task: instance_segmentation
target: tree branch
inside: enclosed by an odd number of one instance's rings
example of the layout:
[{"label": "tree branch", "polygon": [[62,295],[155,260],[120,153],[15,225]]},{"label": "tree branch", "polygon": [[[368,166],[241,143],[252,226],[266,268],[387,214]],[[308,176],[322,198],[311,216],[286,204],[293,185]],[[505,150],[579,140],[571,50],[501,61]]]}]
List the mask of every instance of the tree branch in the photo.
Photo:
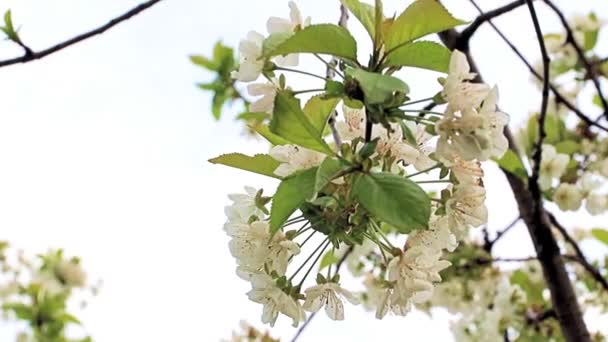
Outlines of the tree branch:
[{"label": "tree branch", "polygon": [[[337,153],[340,153],[340,148],[342,144],[342,140],[336,127],[335,121],[338,113],[334,110],[333,114],[329,118],[328,122],[336,147]],[[339,26],[346,28],[349,17],[347,8],[343,4],[340,7],[340,18],[338,22]],[[332,57],[330,61],[326,70],[326,79],[333,79],[336,74],[335,68],[329,67],[332,65],[337,66],[338,61],[336,57]]]},{"label": "tree branch", "polygon": [[469,42],[472,37],[483,24],[495,18],[513,10],[525,4],[525,0],[518,0],[510,3],[501,7],[495,9],[481,14],[467,27],[463,30],[460,34],[459,44],[463,44],[461,46],[468,46]]},{"label": "tree branch", "polygon": [[582,63],[596,90],[604,111],[603,115],[608,116],[608,103],[602,91],[601,85],[597,77],[597,73],[588,59],[580,45],[576,40],[572,29],[562,11],[550,0],[543,0],[557,15],[567,33],[566,42],[571,44],[574,48],[580,61]]},{"label": "tree branch", "polygon": [[568,232],[565,227],[561,225],[553,214],[548,212],[548,216],[551,223],[560,233],[566,242],[571,245],[574,250],[575,254],[573,260],[579,263],[606,291],[608,291],[608,282],[594,266],[589,262],[580,248],[577,242]]},{"label": "tree branch", "polygon": [[[596,127],[608,133],[608,128],[598,124],[588,116],[586,115],[573,104],[559,91],[557,87],[550,83],[550,89],[558,102],[563,104],[575,114],[581,120],[589,126]],[[542,81],[543,77],[539,74],[521,52],[502,32],[491,20],[487,20],[488,23],[509,47],[527,67],[530,73],[536,77],[537,79]],[[482,15],[484,12],[478,4],[473,0],[469,0]],[[457,41],[453,44],[459,44]]]},{"label": "tree branch", "polygon": [[0,61],[0,67],[3,67],[20,63],[25,63],[40,59],[57,52],[63,49],[92,37],[103,33],[114,26],[133,17],[163,0],[149,0],[151,1],[144,2],[125,13],[109,21],[109,22],[102,26],[77,36],[46,49],[37,52],[27,48],[23,56]]},{"label": "tree branch", "polygon": [[503,236],[505,234],[509,231],[521,220],[521,216],[519,216],[511,222],[508,226],[503,229],[499,231],[497,231],[496,236],[491,240],[488,238],[485,242],[485,244],[484,249],[489,252],[491,251],[496,242],[500,240]]}]

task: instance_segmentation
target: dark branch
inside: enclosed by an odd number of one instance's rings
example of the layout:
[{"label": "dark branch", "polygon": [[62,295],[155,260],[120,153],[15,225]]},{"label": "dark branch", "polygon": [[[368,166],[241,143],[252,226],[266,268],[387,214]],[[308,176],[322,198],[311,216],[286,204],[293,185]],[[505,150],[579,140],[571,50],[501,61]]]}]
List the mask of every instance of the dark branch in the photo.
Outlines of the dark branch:
[{"label": "dark branch", "polygon": [[484,249],[489,252],[491,251],[496,242],[500,240],[503,236],[505,234],[509,231],[521,220],[521,216],[519,216],[511,222],[508,226],[503,229],[499,231],[497,231],[497,233],[494,239],[490,240],[489,241],[489,237],[485,242],[485,244]]},{"label": "dark branch", "polygon": [[579,263],[606,291],[608,291],[608,282],[594,266],[589,262],[580,248],[577,242],[568,232],[565,227],[561,225],[553,214],[549,213],[548,212],[548,216],[551,223],[560,233],[566,242],[571,245],[574,250],[575,254],[573,260]]},{"label": "dark branch", "polygon": [[116,25],[127,20],[145,10],[151,7],[162,0],[150,0],[139,5],[118,17],[114,18],[104,25],[100,27],[77,36],[49,48],[37,52],[33,51],[24,45],[25,53],[23,56],[0,61],[0,67],[21,63],[25,63],[40,59],[57,52],[63,49],[87,39],[97,35],[101,34]]},{"label": "dark branch", "polygon": [[518,0],[508,4],[490,11],[480,14],[468,27],[463,30],[460,34],[459,44],[462,44],[462,46],[468,46],[469,42],[472,37],[481,26],[485,23],[495,18],[511,11],[525,4],[525,0]]},{"label": "dark branch", "polygon": [[[550,88],[558,102],[563,104],[585,123],[589,126],[594,126],[608,133],[608,128],[598,124],[588,116],[586,115],[573,104],[552,84],[550,84]],[[488,23],[509,47],[526,66],[531,74],[535,76],[539,80],[543,81],[543,78],[527,60],[521,52],[490,19]],[[485,13],[474,0],[470,0],[470,1],[480,13]],[[458,42],[454,43],[458,45]]]},{"label": "dark branch", "polygon": [[589,61],[580,45],[576,40],[572,29],[562,11],[550,0],[543,0],[555,13],[559,18],[567,34],[566,42],[571,44],[574,48],[577,54],[578,58],[581,62],[586,70],[588,76],[591,80],[596,90],[604,111],[604,115],[608,117],[608,103],[602,91],[601,85],[599,81],[593,65]]}]

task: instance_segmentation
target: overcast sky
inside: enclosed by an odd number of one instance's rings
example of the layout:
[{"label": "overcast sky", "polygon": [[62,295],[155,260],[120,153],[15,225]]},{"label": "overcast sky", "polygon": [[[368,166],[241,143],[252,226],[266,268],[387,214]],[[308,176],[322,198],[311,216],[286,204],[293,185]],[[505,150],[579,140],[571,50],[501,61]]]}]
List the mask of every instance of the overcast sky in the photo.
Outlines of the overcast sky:
[{"label": "overcast sky", "polygon": [[[249,285],[237,278],[222,228],[227,194],[240,191],[244,185],[264,186],[270,194],[277,183],[261,177],[209,164],[205,160],[225,152],[265,152],[268,146],[245,139],[229,110],[223,120],[215,122],[210,115],[210,98],[193,85],[211,76],[190,64],[186,56],[192,53],[208,54],[218,38],[233,46],[252,28],[264,33],[268,16],[288,16],[287,0],[246,1],[167,0],[110,31],[37,62],[0,69],[0,237],[35,253],[51,247],[64,247],[69,254],[80,255],[92,279],[104,279],[104,289],[83,314],[84,325],[97,341],[212,341],[228,336],[242,318],[260,326],[261,306],[248,301],[245,295]],[[135,0],[74,1],[3,0],[0,4],[0,11],[11,8],[23,40],[36,50],[97,26],[137,4]],[[345,322],[332,322],[320,314],[300,341],[400,339],[422,337],[430,341],[451,341],[445,315],[433,322],[420,313],[377,321],[361,308],[348,307]],[[521,64],[488,27],[483,27],[471,45],[487,83],[499,85],[502,108],[510,114],[515,125],[539,105],[539,95]],[[490,226],[499,230],[518,215],[503,176],[487,164],[488,203],[490,210]],[[520,8],[497,22],[533,61],[539,56],[527,11]],[[299,0],[301,11],[316,23],[337,21],[338,0]],[[532,248],[525,230],[520,226],[510,236],[512,242],[499,245],[499,252],[511,256],[529,256]],[[608,13],[605,0],[572,1],[556,1],[568,11]],[[463,0],[444,1],[449,9],[461,18],[473,19],[476,12]],[[288,340],[294,332],[287,319],[280,319],[273,333]],[[542,10],[540,17],[547,31],[558,30],[556,17]],[[416,93],[424,95],[437,90],[416,86],[416,71],[404,76]],[[0,59],[22,53],[8,42],[0,42]],[[387,14],[403,9],[410,1],[384,1]],[[583,222],[590,227],[595,223],[585,213],[564,219],[565,223]],[[506,1],[481,0],[485,8],[497,7]],[[362,41],[366,38],[354,19],[352,24]],[[593,323],[608,326],[608,319]]]}]

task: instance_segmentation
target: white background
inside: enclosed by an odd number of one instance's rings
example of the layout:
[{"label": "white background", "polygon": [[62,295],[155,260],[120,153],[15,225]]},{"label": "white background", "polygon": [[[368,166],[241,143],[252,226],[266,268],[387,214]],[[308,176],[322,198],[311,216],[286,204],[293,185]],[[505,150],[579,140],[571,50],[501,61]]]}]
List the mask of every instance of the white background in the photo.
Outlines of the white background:
[{"label": "white background", "polygon": [[[244,185],[265,186],[271,194],[276,183],[257,176],[206,163],[206,159],[228,152],[266,152],[267,145],[243,138],[240,127],[232,120],[237,109],[227,111],[223,120],[215,123],[210,113],[210,97],[193,85],[212,76],[191,65],[186,56],[192,53],[209,54],[218,38],[233,46],[252,28],[265,33],[265,21],[270,15],[288,16],[287,1],[280,0],[248,1],[168,0],[110,31],[37,62],[0,69],[0,237],[35,253],[53,246],[82,257],[91,279],[104,279],[104,288],[82,315],[86,327],[97,341],[214,341],[228,336],[242,318],[258,325],[262,307],[246,300],[247,284],[237,279],[222,228],[226,193],[239,192]],[[134,0],[74,1],[3,0],[0,4],[0,11],[11,8],[22,37],[33,49],[41,49],[97,26],[137,4]],[[445,314],[433,321],[420,313],[378,321],[360,308],[348,307],[345,322],[332,322],[320,314],[300,341],[366,341],[382,339],[451,341]],[[487,82],[499,85],[501,96],[500,106],[509,113],[516,128],[529,111],[539,107],[539,92],[529,81],[525,68],[491,30],[485,25],[473,41],[472,49]],[[491,164],[486,166],[486,183],[489,189],[490,227],[500,229],[517,215],[507,183]],[[531,24],[524,7],[496,21],[532,61],[539,55]],[[336,22],[338,15],[337,0],[299,0],[302,11],[316,22]],[[523,225],[510,232],[510,241],[497,246],[500,254],[512,256],[530,256],[531,246]],[[569,12],[584,13],[593,7],[601,15],[608,7],[602,0],[574,1],[561,0],[557,3]],[[458,17],[472,20],[476,13],[465,0],[444,1]],[[580,214],[564,218],[566,224],[580,223],[589,228],[605,220]],[[559,24],[551,13],[541,9],[540,18],[546,31],[558,31]],[[272,332],[288,341],[294,331],[283,318]],[[416,72],[403,76],[421,97],[438,89],[416,86]],[[21,51],[7,42],[0,43],[0,59],[19,55]],[[410,1],[384,1],[387,14],[403,9]],[[489,10],[507,2],[484,0],[482,5]],[[593,326],[608,326],[607,317],[591,319]],[[358,24],[351,20],[362,42],[366,39]],[[12,329],[0,326],[0,340]],[[605,52],[607,38],[600,37]]]}]

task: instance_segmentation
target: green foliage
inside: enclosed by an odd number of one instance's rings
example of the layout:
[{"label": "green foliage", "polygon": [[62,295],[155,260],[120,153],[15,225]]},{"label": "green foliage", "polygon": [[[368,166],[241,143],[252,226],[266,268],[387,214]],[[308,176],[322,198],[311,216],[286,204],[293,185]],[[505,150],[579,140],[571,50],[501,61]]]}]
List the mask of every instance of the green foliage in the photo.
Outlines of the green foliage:
[{"label": "green foliage", "polygon": [[270,125],[270,131],[290,142],[301,146],[307,148],[328,154],[333,154],[332,150],[322,138],[322,133],[301,109],[299,99],[295,98],[291,92],[287,91],[279,91],[276,96],[273,116]]},{"label": "green foliage", "polygon": [[290,143],[290,142],[280,136],[275,134],[271,132],[269,127],[267,125],[259,124],[257,125],[249,127],[252,129],[263,137],[269,142],[273,145],[285,145]]},{"label": "green foliage", "polygon": [[399,47],[389,54],[385,64],[388,66],[405,67],[416,67],[446,73],[448,71],[451,54],[450,50],[440,44],[429,41],[419,41]]},{"label": "green foliage", "polygon": [[409,88],[407,84],[401,80],[395,77],[366,71],[362,69],[348,69],[347,75],[357,80],[365,96],[365,102],[368,104],[382,104],[392,99],[395,92],[403,94],[409,93]]},{"label": "green foliage", "polygon": [[329,118],[334,111],[337,105],[341,98],[329,98],[327,99],[319,95],[317,96],[313,96],[306,104],[303,109],[304,112],[317,132],[325,133],[328,120]]},{"label": "green foliage", "polygon": [[404,177],[388,173],[375,173],[367,174],[361,173],[356,175],[352,188],[352,197],[356,199],[363,207],[373,215],[381,220],[386,222],[393,226],[401,233],[408,233],[414,230],[427,228],[430,215],[430,200],[427,194],[419,185]]},{"label": "green foliage", "polygon": [[408,7],[394,22],[386,34],[385,41],[387,52],[402,45],[406,44],[426,35],[443,31],[465,23],[467,22],[454,18],[438,0],[417,0]]},{"label": "green foliage", "polygon": [[[527,298],[528,302],[534,305],[543,305],[545,302],[542,293],[544,289],[544,284],[540,283],[536,283],[532,281],[529,277],[527,273],[522,270],[517,270],[513,272],[510,280],[512,284],[517,285],[526,293]],[[536,271],[540,272],[539,270]]]},{"label": "green foliage", "polygon": [[342,4],[358,19],[367,31],[372,39],[373,41],[376,36],[376,21],[375,23],[376,12],[374,6],[364,3],[358,0],[341,0]]},{"label": "green foliage", "polygon": [[523,180],[527,179],[528,173],[522,162],[520,158],[513,150],[509,149],[499,160],[495,160],[500,167],[505,170],[515,175],[519,178]]},{"label": "green foliage", "polygon": [[14,27],[11,10],[7,10],[4,15],[4,26],[0,26],[0,30],[4,32],[8,39],[17,43],[21,43],[20,37]]},{"label": "green foliage", "polygon": [[324,159],[324,160],[318,168],[315,179],[314,192],[317,193],[323,189],[330,181],[334,179],[336,175],[342,171],[346,170],[347,166],[343,164],[340,160],[333,158],[329,157]]},{"label": "green foliage", "polygon": [[571,155],[580,151],[580,144],[572,140],[563,140],[565,141],[558,142],[555,146],[557,152],[560,153],[564,154]]},{"label": "green foliage", "polygon": [[339,26],[331,24],[319,24],[309,26],[292,34],[287,34],[281,33],[272,35],[265,41],[264,48],[264,53],[266,57],[285,55],[293,53],[312,53],[327,54],[355,61],[357,57],[357,45],[355,40],[347,30]]},{"label": "green foliage", "polygon": [[232,153],[228,154],[225,154],[208,161],[214,164],[220,164],[271,177],[281,179],[273,172],[281,164],[270,156],[265,154],[257,154],[253,157],[238,153]]},{"label": "green foliage", "polygon": [[608,245],[608,230],[603,229],[599,228],[593,228],[591,232],[592,236],[596,238],[599,242],[600,241],[605,244]]},{"label": "green foliage", "polygon": [[321,270],[331,265],[338,263],[339,259],[335,254],[334,250],[332,249],[324,254],[321,260],[319,268]]},{"label": "green foliage", "polygon": [[212,58],[208,58],[200,55],[191,55],[190,59],[192,63],[216,74],[216,78],[211,83],[202,83],[196,84],[199,88],[213,92],[212,105],[212,114],[218,120],[221,116],[222,108],[227,101],[240,98],[240,96],[234,88],[234,81],[231,76],[231,71],[235,68],[236,64],[233,49],[224,45],[220,42],[217,42],[214,47]]},{"label": "green foliage", "polygon": [[317,168],[312,168],[295,174],[284,179],[279,185],[273,198],[271,210],[270,227],[272,233],[277,232],[298,207],[313,196],[313,191],[315,184]]}]

